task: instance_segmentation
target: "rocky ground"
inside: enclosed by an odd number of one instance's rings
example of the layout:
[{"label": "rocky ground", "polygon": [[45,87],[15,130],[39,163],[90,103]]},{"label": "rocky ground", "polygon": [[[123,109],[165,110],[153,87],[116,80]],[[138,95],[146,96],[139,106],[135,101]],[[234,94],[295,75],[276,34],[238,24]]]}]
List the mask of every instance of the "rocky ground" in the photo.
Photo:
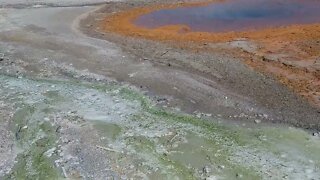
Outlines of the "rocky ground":
[{"label": "rocky ground", "polygon": [[[1,6],[0,13],[0,131],[1,135],[0,148],[0,179],[173,179],[317,179],[320,175],[319,164],[320,140],[317,131],[317,110],[273,79],[258,73],[242,64],[238,58],[226,53],[197,53],[162,43],[105,33],[95,32],[95,20],[99,20],[105,14],[93,13],[99,6],[86,6],[87,1],[0,1]],[[120,9],[157,2],[131,1],[127,3],[109,3],[104,9],[111,13]],[[268,122],[287,122],[292,125],[283,124],[275,126]],[[311,132],[296,128],[298,126],[313,128]],[[101,1],[90,1],[91,5]]]}]

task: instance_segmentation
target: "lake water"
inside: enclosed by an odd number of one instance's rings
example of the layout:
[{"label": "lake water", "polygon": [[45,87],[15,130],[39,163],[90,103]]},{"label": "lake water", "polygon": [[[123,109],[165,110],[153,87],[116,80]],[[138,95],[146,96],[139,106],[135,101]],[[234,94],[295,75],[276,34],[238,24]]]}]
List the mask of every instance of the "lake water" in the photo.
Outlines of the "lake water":
[{"label": "lake water", "polygon": [[168,25],[188,25],[192,31],[222,32],[231,31],[244,31],[250,29],[258,29],[283,26],[295,24],[311,24],[320,22],[320,0],[227,0],[224,2],[212,3],[206,6],[184,7],[173,9],[166,9],[155,11],[145,15],[140,16],[134,23],[139,26],[150,28],[156,28]]}]

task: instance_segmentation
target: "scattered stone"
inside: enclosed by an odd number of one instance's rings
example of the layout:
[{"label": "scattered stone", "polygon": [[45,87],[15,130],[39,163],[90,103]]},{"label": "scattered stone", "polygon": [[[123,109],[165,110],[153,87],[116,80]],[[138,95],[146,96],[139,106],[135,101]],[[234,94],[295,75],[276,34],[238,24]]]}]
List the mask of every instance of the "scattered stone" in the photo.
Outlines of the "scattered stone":
[{"label": "scattered stone", "polygon": [[223,165],[219,165],[218,168],[220,169],[224,169],[226,167]]},{"label": "scattered stone", "polygon": [[62,141],[63,143],[67,144],[71,142],[69,139],[65,138],[63,138]]},{"label": "scattered stone", "polygon": [[320,132],[314,132],[312,135],[315,137],[319,137],[320,136]]},{"label": "scattered stone", "polygon": [[159,103],[164,103],[168,102],[168,99],[164,98],[158,98],[157,101]]}]

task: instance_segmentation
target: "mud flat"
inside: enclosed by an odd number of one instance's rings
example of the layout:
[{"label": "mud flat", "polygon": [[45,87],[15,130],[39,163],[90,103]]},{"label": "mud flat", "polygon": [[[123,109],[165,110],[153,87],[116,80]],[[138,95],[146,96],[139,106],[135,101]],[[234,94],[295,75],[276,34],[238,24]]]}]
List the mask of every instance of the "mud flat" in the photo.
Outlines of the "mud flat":
[{"label": "mud flat", "polygon": [[[0,179],[177,179],[277,179],[281,178],[296,179],[317,179],[320,175],[320,147],[318,111],[301,98],[273,79],[257,72],[244,65],[233,46],[242,46],[250,50],[252,44],[240,41],[209,45],[216,47],[213,51],[204,51],[198,48],[190,50],[194,43],[187,43],[183,46],[137,38],[128,37],[111,32],[101,32],[97,25],[105,19],[107,10],[110,14],[131,8],[160,2],[143,1],[131,2],[110,2],[102,7],[82,7],[81,3],[75,7],[53,7],[38,6],[31,8],[27,3],[17,9],[0,9],[0,133]],[[300,126],[310,130],[296,128]]]}]

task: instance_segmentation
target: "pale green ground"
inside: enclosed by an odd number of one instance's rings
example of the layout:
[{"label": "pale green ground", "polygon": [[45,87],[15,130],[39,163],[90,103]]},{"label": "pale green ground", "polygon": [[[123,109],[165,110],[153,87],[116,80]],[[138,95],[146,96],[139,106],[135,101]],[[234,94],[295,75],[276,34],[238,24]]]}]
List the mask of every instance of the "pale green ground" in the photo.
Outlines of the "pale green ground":
[{"label": "pale green ground", "polygon": [[[320,139],[302,130],[294,128],[262,125],[252,128],[244,127],[234,124],[218,123],[218,119],[206,120],[183,114],[157,108],[144,96],[126,87],[96,84],[61,81],[19,79],[0,75],[1,100],[13,104],[17,109],[12,119],[13,123],[11,129],[16,136],[16,144],[21,151],[17,158],[17,162],[12,171],[5,179],[62,179],[62,173],[60,168],[55,167],[53,161],[59,158],[56,154],[49,157],[45,155],[48,150],[58,146],[58,135],[56,131],[57,126],[53,122],[45,121],[45,117],[55,114],[77,110],[78,115],[93,124],[104,141],[100,145],[114,149],[107,154],[112,158],[110,162],[123,167],[129,164],[135,166],[136,172],[128,171],[126,176],[138,179],[199,179],[203,178],[214,179],[235,179],[239,178],[248,179],[316,179],[320,177]],[[24,125],[29,127],[23,130]]]}]

